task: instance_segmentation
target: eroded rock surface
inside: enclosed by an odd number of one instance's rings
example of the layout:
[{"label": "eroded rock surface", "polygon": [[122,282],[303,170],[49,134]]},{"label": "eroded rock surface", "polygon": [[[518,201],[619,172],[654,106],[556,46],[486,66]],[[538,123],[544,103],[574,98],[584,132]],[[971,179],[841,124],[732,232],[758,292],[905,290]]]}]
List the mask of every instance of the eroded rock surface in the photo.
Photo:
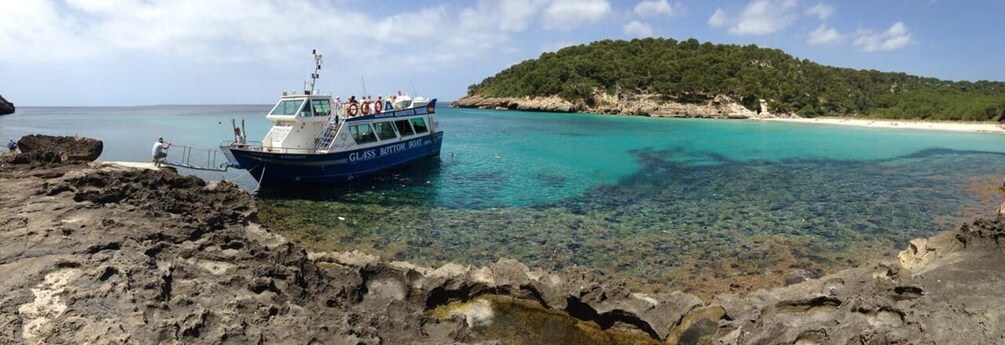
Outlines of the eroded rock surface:
[{"label": "eroded rock surface", "polygon": [[[0,173],[0,278],[0,344],[84,343],[222,343],[429,344],[489,342],[499,339],[480,339],[478,327],[493,327],[491,306],[477,298],[487,296],[515,298],[568,317],[596,324],[598,328],[639,335],[661,342],[689,344],[988,344],[1005,342],[1005,288],[1005,242],[1005,219],[980,220],[954,231],[915,241],[897,258],[746,296],[720,295],[707,302],[685,293],[646,293],[619,278],[575,266],[559,272],[545,272],[505,259],[487,267],[468,267],[452,264],[434,268],[387,260],[357,252],[309,253],[257,224],[253,198],[228,182],[207,183],[169,171],[138,170],[94,163],[1,164]],[[445,317],[430,313],[439,307],[461,302],[475,303]],[[610,335],[597,343],[618,343]]]},{"label": "eroded rock surface", "polygon": [[[101,154],[103,150],[103,142],[95,139],[80,137],[39,135],[29,135],[21,138],[17,143],[19,151],[26,156],[33,157],[46,157],[40,159],[46,161],[55,163],[62,162],[79,161],[88,162],[96,160]],[[38,158],[30,158],[28,159],[39,160]]]}]

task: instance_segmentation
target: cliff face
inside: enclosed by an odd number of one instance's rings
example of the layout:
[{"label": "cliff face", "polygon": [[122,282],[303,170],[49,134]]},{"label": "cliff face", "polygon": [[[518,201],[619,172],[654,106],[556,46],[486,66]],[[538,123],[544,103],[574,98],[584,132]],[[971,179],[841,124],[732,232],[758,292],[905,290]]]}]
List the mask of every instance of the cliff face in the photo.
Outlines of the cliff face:
[{"label": "cliff face", "polygon": [[5,115],[14,113],[16,109],[14,105],[5,99],[1,96],[0,97],[0,115]]},{"label": "cliff face", "polygon": [[607,114],[649,116],[656,117],[742,119],[780,117],[793,117],[794,115],[783,113],[779,114],[771,113],[764,100],[760,100],[760,108],[756,111],[748,109],[732,98],[721,95],[700,103],[685,103],[663,100],[661,96],[650,94],[618,94],[610,95],[599,91],[594,93],[592,106],[583,103],[575,104],[559,97],[489,98],[478,96],[466,96],[452,103],[451,107],[508,110],[552,112],[575,112]]},{"label": "cliff face", "polygon": [[[0,340],[1,344],[94,343],[276,343],[390,344],[493,343],[627,343],[748,344],[995,344],[1005,337],[1005,255],[1005,217],[978,221],[927,239],[916,239],[897,257],[784,287],[759,291],[746,296],[720,295],[707,302],[685,293],[634,286],[617,278],[576,266],[549,273],[506,259],[487,267],[468,267],[452,264],[433,269],[357,253],[311,253],[257,225],[254,199],[231,183],[210,183],[168,171],[140,170],[80,161],[52,162],[23,153],[0,155],[0,255]],[[539,324],[524,316],[515,321],[505,313],[510,303],[523,303],[563,322]],[[586,329],[604,333],[587,342],[574,333]],[[508,324],[516,328],[492,332]]]}]

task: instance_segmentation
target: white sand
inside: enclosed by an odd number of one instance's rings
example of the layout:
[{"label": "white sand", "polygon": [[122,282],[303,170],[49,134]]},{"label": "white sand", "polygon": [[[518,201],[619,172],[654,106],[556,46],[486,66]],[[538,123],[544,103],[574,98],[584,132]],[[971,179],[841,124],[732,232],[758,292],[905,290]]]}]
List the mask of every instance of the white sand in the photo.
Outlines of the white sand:
[{"label": "white sand", "polygon": [[759,120],[769,121],[799,123],[813,124],[854,126],[878,128],[938,130],[947,131],[1005,134],[1005,128],[1000,127],[997,123],[991,122],[933,122],[913,120],[884,120],[862,119],[836,118],[764,118]]}]

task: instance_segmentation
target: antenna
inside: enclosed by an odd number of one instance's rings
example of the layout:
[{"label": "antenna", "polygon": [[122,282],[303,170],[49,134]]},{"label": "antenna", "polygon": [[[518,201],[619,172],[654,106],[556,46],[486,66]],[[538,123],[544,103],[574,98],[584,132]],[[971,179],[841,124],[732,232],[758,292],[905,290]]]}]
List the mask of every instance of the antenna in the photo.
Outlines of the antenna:
[{"label": "antenna", "polygon": [[318,54],[315,49],[311,51],[314,57],[315,63],[315,68],[313,73],[311,75],[310,86],[309,90],[306,86],[306,80],[305,82],[305,86],[304,90],[306,95],[310,95],[314,93],[315,89],[316,82],[320,77],[319,71],[322,65],[322,55]]},{"label": "antenna", "polygon": [[414,84],[414,80],[409,79],[411,80],[410,81],[412,89],[412,95],[413,97],[417,97],[418,95]]},{"label": "antenna", "polygon": [[367,96],[367,92],[365,83],[365,79],[361,74],[361,81],[363,90],[363,94],[362,97],[366,97]]}]

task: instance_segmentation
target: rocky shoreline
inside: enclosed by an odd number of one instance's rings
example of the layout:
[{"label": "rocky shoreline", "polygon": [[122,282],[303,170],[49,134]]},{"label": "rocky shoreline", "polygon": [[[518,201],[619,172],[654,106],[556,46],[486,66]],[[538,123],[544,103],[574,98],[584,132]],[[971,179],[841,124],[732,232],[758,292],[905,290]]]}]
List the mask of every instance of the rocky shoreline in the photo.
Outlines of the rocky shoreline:
[{"label": "rocky shoreline", "polygon": [[[559,272],[545,272],[505,259],[484,268],[449,264],[435,268],[388,260],[356,252],[312,253],[259,225],[254,198],[230,183],[205,181],[168,171],[141,170],[91,162],[89,158],[64,152],[45,154],[30,150],[0,157],[0,180],[5,190],[0,196],[0,294],[0,343],[290,343],[377,344],[633,342],[704,344],[805,344],[1000,343],[1004,338],[1005,275],[1005,218],[978,220],[957,229],[914,241],[897,257],[780,288],[756,291],[745,296],[719,295],[706,302],[685,292],[649,293],[619,278],[581,267],[569,267]],[[532,324],[505,332],[518,338],[503,337],[491,329],[505,325],[503,317],[512,304],[571,321],[569,329],[535,332]],[[596,331],[583,337],[584,327]],[[53,160],[51,156],[80,158]]]},{"label": "rocky shoreline", "polygon": [[0,97],[0,115],[5,115],[15,113],[16,109],[13,103],[10,102],[1,96]]},{"label": "rocky shoreline", "polygon": [[594,107],[583,103],[573,103],[557,96],[545,97],[483,97],[475,95],[467,96],[451,103],[451,107],[460,108],[468,108],[549,112],[575,112],[601,114],[624,115],[678,118],[752,119],[775,118],[779,117],[786,118],[795,117],[790,114],[777,114],[771,113],[765,100],[760,100],[759,110],[750,110],[728,96],[721,95],[707,101],[696,103],[686,103],[664,100],[660,95],[648,94],[610,94],[594,91]]}]

